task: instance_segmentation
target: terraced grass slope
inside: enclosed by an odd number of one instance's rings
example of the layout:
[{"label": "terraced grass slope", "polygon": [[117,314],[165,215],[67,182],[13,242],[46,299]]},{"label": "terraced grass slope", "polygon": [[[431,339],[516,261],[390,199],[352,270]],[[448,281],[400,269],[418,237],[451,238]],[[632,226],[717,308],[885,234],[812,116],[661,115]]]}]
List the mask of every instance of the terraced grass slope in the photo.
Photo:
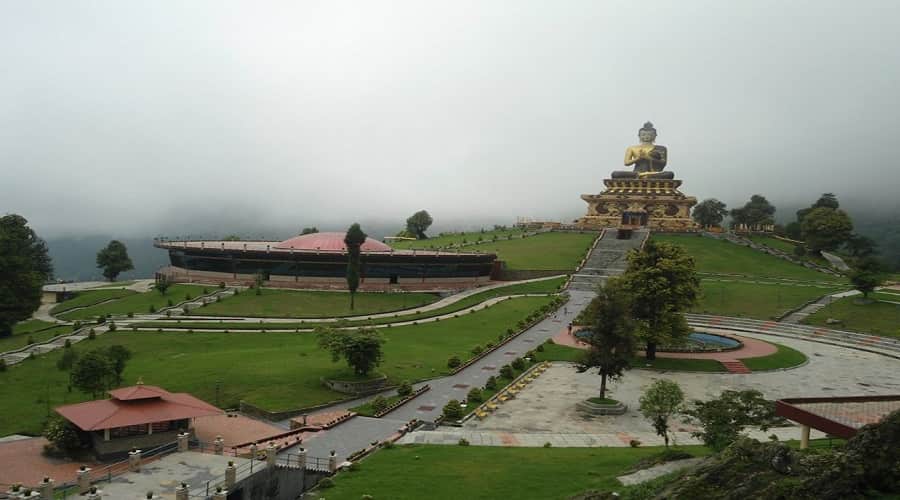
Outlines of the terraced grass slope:
[{"label": "terraced grass slope", "polygon": [[[209,401],[222,407],[232,407],[242,399],[269,410],[281,410],[309,406],[340,399],[341,395],[324,388],[319,381],[320,377],[353,377],[343,362],[333,363],[329,354],[318,347],[314,334],[270,333],[176,333],[134,332],[119,330],[72,346],[78,353],[119,343],[134,352],[124,374],[125,385],[133,384],[141,376],[146,383],[161,386],[173,392],[189,392],[202,399]],[[497,337],[524,317],[552,300],[548,297],[530,297],[508,300],[483,311],[439,322],[380,330],[385,337],[384,362],[378,370],[396,381],[429,378],[447,373],[447,359],[454,355],[467,360],[474,346],[497,341]],[[67,391],[68,373],[56,369],[55,364],[62,351],[57,350],[0,373],[0,401],[17,403],[4,405],[4,414],[0,422],[0,436],[16,432],[38,434],[49,407],[88,399],[85,394]]]},{"label": "terraced grass slope", "polygon": [[[856,331],[889,337],[900,338],[900,304],[885,302],[860,303],[859,297],[847,297],[835,301],[804,319],[803,323],[831,328]],[[839,320],[840,324],[828,324],[827,319],[834,319]],[[886,294],[875,294],[879,297]]]},{"label": "terraced grass slope", "polygon": [[[207,292],[214,290],[214,288],[195,285],[178,284],[170,286],[165,296],[154,290],[143,293],[139,293],[128,290],[93,290],[82,292],[72,300],[61,303],[58,307],[65,306],[61,311],[55,309],[50,312],[63,320],[78,320],[93,319],[100,315],[123,315],[130,312],[136,314],[147,313],[152,305],[154,309],[158,310],[167,306],[169,300],[176,304],[184,300],[189,296],[195,298]],[[79,300],[88,307],[77,309],[79,303],[72,303]]]},{"label": "terraced grass slope", "polygon": [[419,307],[436,301],[440,298],[437,294],[419,293],[357,293],[355,299],[355,307],[352,311],[349,306],[350,295],[344,292],[324,291],[305,291],[270,289],[263,289],[260,296],[253,291],[247,291],[217,303],[213,303],[194,311],[193,314],[220,316],[275,317],[315,318],[373,314]]},{"label": "terraced grass slope", "polygon": [[702,273],[729,274],[737,274],[750,277],[816,282],[846,283],[845,279],[815,271],[761,252],[725,241],[694,235],[652,235],[655,240],[675,243],[685,247],[695,260],[698,271]]},{"label": "terraced grass slope", "polygon": [[[458,244],[465,238],[469,243],[477,241],[477,237],[482,237],[482,243],[466,246],[461,250],[470,251],[493,252],[498,254],[498,259],[505,261],[508,269],[517,270],[559,270],[564,272],[575,269],[598,234],[590,232],[581,233],[573,232],[550,232],[524,237],[521,231],[509,231],[468,234],[463,237],[457,235],[426,240],[400,242],[394,243],[395,248],[440,248],[451,243]],[[494,234],[498,235],[497,241],[491,241]]]}]

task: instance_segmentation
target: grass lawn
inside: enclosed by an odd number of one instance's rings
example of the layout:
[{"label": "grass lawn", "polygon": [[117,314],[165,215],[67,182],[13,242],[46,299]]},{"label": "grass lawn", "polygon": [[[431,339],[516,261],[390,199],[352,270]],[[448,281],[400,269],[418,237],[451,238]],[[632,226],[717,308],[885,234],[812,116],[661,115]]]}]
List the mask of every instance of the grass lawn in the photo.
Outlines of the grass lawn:
[{"label": "grass lawn", "polygon": [[480,251],[497,253],[499,259],[505,261],[508,269],[517,270],[574,270],[585,255],[598,234],[592,232],[580,233],[558,232],[550,232],[516,240],[498,241],[477,246]]},{"label": "grass lawn", "polygon": [[[58,317],[65,320],[78,320],[93,319],[100,315],[123,315],[131,312],[137,314],[148,313],[151,305],[157,310],[166,307],[169,299],[175,304],[185,300],[188,295],[195,298],[203,294],[204,290],[213,291],[213,287],[205,287],[194,285],[177,284],[170,286],[165,296],[154,290],[143,293],[138,293],[128,290],[120,290],[116,289],[82,292],[86,294],[112,294],[119,293],[121,298],[111,302],[100,304],[95,299],[91,306],[62,314],[52,311]],[[80,296],[60,304],[67,305],[81,297]]]},{"label": "grass lawn", "polygon": [[51,309],[50,313],[53,315],[58,315],[64,312],[75,308],[91,306],[109,300],[122,298],[130,295],[134,295],[138,293],[131,290],[109,289],[102,290],[90,290],[77,292],[74,297],[58,304]]},{"label": "grass lawn", "polygon": [[[140,376],[147,383],[161,386],[173,392],[188,392],[215,405],[216,385],[220,386],[220,407],[233,407],[242,399],[270,410],[282,410],[309,406],[340,399],[344,396],[324,388],[319,381],[320,377],[346,377],[350,371],[343,362],[333,363],[329,354],[319,348],[314,335],[285,333],[177,333],[133,332],[120,330],[72,346],[80,353],[98,347],[120,344],[134,352],[124,374],[125,385],[133,384]],[[550,297],[530,297],[509,300],[483,311],[440,322],[380,330],[385,339],[383,362],[379,370],[395,381],[408,380],[413,381],[447,374],[447,358],[453,355],[468,360],[472,347],[496,340],[498,335],[515,326],[519,320],[551,301]],[[67,393],[68,374],[54,368],[61,349],[27,361],[0,374],[0,400],[5,402],[4,418],[0,420],[0,436],[18,432],[34,434],[39,432],[48,407],[85,400],[87,396],[77,392]]]},{"label": "grass lawn", "polygon": [[473,243],[479,241],[479,237],[483,241],[489,241],[495,238],[499,240],[504,240],[510,238],[520,238],[524,231],[516,228],[513,228],[504,230],[478,231],[454,233],[446,233],[442,236],[431,237],[425,240],[399,240],[390,244],[393,247],[397,249],[434,249],[445,248],[452,245],[459,245],[464,243]]},{"label": "grass lawn", "polygon": [[367,293],[361,292],[356,294],[354,311],[349,309],[349,293],[326,291],[300,291],[277,289],[263,289],[261,295],[256,295],[255,291],[249,290],[223,300],[193,311],[194,314],[221,316],[276,317],[314,318],[372,314],[418,307],[437,301],[440,297],[436,294],[420,293]]},{"label": "grass lawn", "polygon": [[796,245],[787,241],[782,240],[768,236],[755,235],[751,235],[747,238],[756,243],[768,246],[768,247],[780,250],[793,256]]},{"label": "grass lawn", "polygon": [[[476,245],[463,247],[463,251],[493,252],[498,254],[498,259],[506,261],[507,268],[517,270],[573,270],[584,256],[598,234],[591,232],[580,233],[568,232],[548,232],[522,238],[522,231],[514,231],[498,232],[498,241],[490,241],[494,232],[478,233],[469,233],[464,236],[457,235],[417,241],[399,242],[393,245],[396,248],[437,248],[451,244],[459,244],[465,237],[469,243],[475,241],[480,235],[485,242]],[[506,235],[511,235],[513,239],[506,239]]]},{"label": "grass lawn", "polygon": [[[874,302],[866,304],[857,304],[858,297],[848,297],[835,301],[813,314],[804,319],[803,323],[831,328],[849,330],[889,337],[900,338],[900,305],[883,302]],[[837,319],[843,323],[836,325],[827,325],[826,320],[830,318]]]},{"label": "grass lawn", "polygon": [[695,313],[712,314],[760,319],[773,319],[807,302],[833,292],[843,290],[838,286],[831,287],[801,286],[786,284],[731,282],[714,281],[710,279],[704,279],[701,283],[701,294],[698,304],[690,311]]},{"label": "grass lawn", "polygon": [[[564,499],[588,489],[622,490],[621,486],[615,478],[641,459],[661,452],[663,447],[617,448],[608,447],[588,448],[549,448],[456,446],[448,445],[410,445],[381,450],[357,465],[359,470],[336,475],[334,488],[318,490],[311,498],[334,500],[358,500],[366,493],[376,499],[408,500],[507,499]],[[702,446],[685,446],[680,449],[699,456],[710,453]]]},{"label": "grass lawn", "polygon": [[[362,416],[374,417],[376,411],[373,405],[371,399],[370,401],[361,405],[354,407],[350,408],[350,410]],[[385,398],[388,407],[403,398],[398,395],[393,395]]]},{"label": "grass lawn", "polygon": [[[395,317],[381,318],[370,320],[344,321],[340,322],[340,326],[358,326],[394,323],[400,321],[413,321],[442,315],[462,310],[496,297],[525,294],[555,293],[564,282],[566,278],[554,278],[534,282],[507,286],[489,290],[472,295],[449,305],[432,310],[419,313],[414,312],[407,314],[398,313]],[[142,328],[164,328],[199,329],[204,328],[237,329],[264,329],[267,325],[254,321],[202,322],[182,323],[177,320],[162,320],[158,321],[139,323],[135,325]],[[301,322],[287,322],[268,325],[271,329],[305,329],[312,328],[321,323]],[[212,306],[227,306],[234,297],[218,302],[193,311],[197,314],[205,314]]]},{"label": "grass lawn", "polygon": [[843,283],[847,280],[810,269],[752,249],[721,240],[693,235],[653,235],[654,240],[676,243],[683,246],[694,259],[698,272],[730,274],[738,274],[748,276],[820,282],[834,282]]},{"label": "grass lawn", "polygon": [[544,351],[542,352],[537,352],[537,361],[562,361],[575,362],[579,361],[585,350],[580,349],[568,346],[559,345],[554,343],[543,343]]},{"label": "grass lawn", "polygon": [[61,334],[72,332],[72,326],[56,326],[52,323],[33,319],[18,323],[13,328],[13,335],[9,337],[0,337],[0,352],[17,349],[28,345],[29,337],[36,343],[42,342]]},{"label": "grass lawn", "polygon": [[780,344],[772,343],[778,348],[777,352],[771,355],[757,358],[747,358],[740,361],[752,371],[761,371],[792,367],[800,365],[806,362],[807,358],[803,353],[789,347]]}]

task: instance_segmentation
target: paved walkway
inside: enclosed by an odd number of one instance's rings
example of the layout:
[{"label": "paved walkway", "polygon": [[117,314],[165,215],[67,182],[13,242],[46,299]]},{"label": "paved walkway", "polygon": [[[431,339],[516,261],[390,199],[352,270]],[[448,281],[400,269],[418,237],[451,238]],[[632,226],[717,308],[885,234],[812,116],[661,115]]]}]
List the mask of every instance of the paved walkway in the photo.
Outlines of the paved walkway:
[{"label": "paved walkway", "polygon": [[[409,433],[398,440],[398,444],[421,444],[458,445],[459,439],[466,439],[471,445],[480,446],[524,447],[543,447],[547,442],[553,447],[630,447],[631,440],[637,440],[644,446],[664,446],[664,440],[653,431],[631,431],[623,430],[618,432],[598,433],[511,432],[492,430],[475,430],[459,428],[442,427],[438,430],[430,431],[418,431]],[[748,433],[750,437],[767,442],[774,433],[781,440],[800,439],[800,427],[771,428],[765,432],[756,430]],[[691,436],[690,432],[674,432],[675,442],[681,445],[703,444],[700,440]],[[811,438],[816,439],[827,437],[823,432],[811,430]]]},{"label": "paved walkway", "polygon": [[799,324],[808,316],[817,312],[832,302],[839,299],[852,296],[860,295],[862,293],[854,289],[842,292],[826,295],[792,313],[786,317],[781,319],[781,322],[793,324]]}]

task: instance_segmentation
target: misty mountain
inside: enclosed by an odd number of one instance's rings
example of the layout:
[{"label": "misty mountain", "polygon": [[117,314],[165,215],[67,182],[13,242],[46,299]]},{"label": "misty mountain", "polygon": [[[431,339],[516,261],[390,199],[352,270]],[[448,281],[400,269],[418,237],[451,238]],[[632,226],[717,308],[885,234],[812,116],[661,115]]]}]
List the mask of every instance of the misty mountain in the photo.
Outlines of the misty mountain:
[{"label": "misty mountain", "polygon": [[[96,253],[106,246],[113,237],[107,236],[86,236],[84,237],[62,237],[47,240],[47,244],[54,267],[54,277],[59,280],[70,281],[104,281],[102,273],[96,266]],[[150,278],[158,268],[168,263],[168,256],[166,251],[153,247],[152,236],[143,238],[118,238],[127,248],[135,269],[119,276],[118,280],[125,280],[139,278]]]}]

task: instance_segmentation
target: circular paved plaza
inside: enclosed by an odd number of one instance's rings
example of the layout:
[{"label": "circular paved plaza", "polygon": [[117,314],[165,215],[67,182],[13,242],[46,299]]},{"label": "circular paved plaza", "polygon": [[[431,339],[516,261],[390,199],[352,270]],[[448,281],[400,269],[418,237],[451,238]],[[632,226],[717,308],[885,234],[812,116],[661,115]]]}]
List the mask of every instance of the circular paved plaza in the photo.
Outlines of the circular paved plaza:
[{"label": "circular paved plaza", "polygon": [[[596,372],[577,373],[570,363],[557,363],[518,394],[516,398],[505,403],[483,421],[472,419],[465,427],[470,430],[518,433],[573,433],[578,434],[653,433],[652,426],[638,412],[638,401],[643,390],[655,380],[663,378],[677,382],[683,389],[688,400],[697,399],[707,400],[715,397],[723,390],[757,389],[769,399],[821,396],[849,396],[900,393],[900,360],[872,353],[807,341],[742,333],[743,337],[776,341],[803,352],[809,359],[809,363],[793,369],[745,374],[662,372],[638,369],[629,370],[622,379],[611,384],[610,396],[628,405],[628,412],[621,416],[586,417],[576,411],[575,403],[598,394],[600,379]],[[676,427],[683,432],[690,432],[694,427],[680,422]]]}]

